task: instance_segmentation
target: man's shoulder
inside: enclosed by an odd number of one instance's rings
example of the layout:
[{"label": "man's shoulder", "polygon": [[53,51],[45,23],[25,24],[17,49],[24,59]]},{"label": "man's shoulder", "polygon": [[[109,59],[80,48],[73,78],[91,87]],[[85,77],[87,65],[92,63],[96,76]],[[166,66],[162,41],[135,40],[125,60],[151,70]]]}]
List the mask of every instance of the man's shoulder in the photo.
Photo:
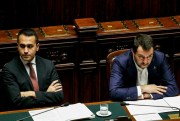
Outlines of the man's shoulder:
[{"label": "man's shoulder", "polygon": [[154,51],[154,59],[159,60],[161,60],[165,58],[166,57],[165,53],[164,53],[160,51]]},{"label": "man's shoulder", "polygon": [[128,50],[128,51],[122,54],[117,56],[116,59],[122,62],[126,62],[131,59],[133,58],[131,50]]},{"label": "man's shoulder", "polygon": [[5,66],[9,66],[10,64],[10,66],[15,65],[17,65],[17,62],[20,60],[18,56],[15,56],[13,59],[3,65]]},{"label": "man's shoulder", "polygon": [[20,56],[17,56],[15,57],[11,60],[9,62],[5,63],[2,69],[2,71],[6,70],[7,71],[11,71],[12,73],[16,72],[14,73],[19,72],[19,68],[22,68],[22,64],[21,66],[22,63],[19,57]]},{"label": "man's shoulder", "polygon": [[160,51],[156,50],[154,51],[154,55],[160,56],[164,56],[164,53]]},{"label": "man's shoulder", "polygon": [[47,61],[51,61],[51,60],[40,56],[36,55],[36,59],[38,60]]},{"label": "man's shoulder", "polygon": [[42,63],[53,63],[52,60],[44,58],[40,56],[36,56],[36,58],[37,62]]},{"label": "man's shoulder", "polygon": [[130,50],[128,50],[128,51],[116,57],[114,61],[116,64],[121,65],[121,66],[126,68],[127,67],[135,63],[133,61],[132,51]]}]

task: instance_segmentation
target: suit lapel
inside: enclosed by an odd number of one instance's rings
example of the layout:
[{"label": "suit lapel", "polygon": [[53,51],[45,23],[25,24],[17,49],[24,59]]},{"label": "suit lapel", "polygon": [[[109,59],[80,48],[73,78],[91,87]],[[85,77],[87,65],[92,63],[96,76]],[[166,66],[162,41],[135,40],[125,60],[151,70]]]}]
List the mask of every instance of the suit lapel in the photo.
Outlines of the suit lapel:
[{"label": "suit lapel", "polygon": [[42,76],[43,78],[42,74],[45,74],[42,72],[44,72],[43,68],[41,67],[43,67],[41,63],[41,59],[37,56],[36,57],[36,68],[38,81],[39,87],[39,89],[41,89],[42,81]]},{"label": "suit lapel", "polygon": [[31,85],[31,89],[33,89],[33,86],[29,76],[25,68],[23,63],[22,62],[18,56],[17,63],[18,67],[17,65],[19,71],[23,76],[24,74],[24,76],[26,79],[27,81],[28,79],[29,85]]},{"label": "suit lapel", "polygon": [[137,70],[134,63],[133,56],[132,58],[133,55],[131,53],[130,57],[131,55],[130,59],[129,64],[127,67],[130,77],[133,77],[135,80],[137,77]]},{"label": "suit lapel", "polygon": [[149,76],[147,77],[151,78],[152,76],[157,74],[158,73],[157,69],[158,70],[157,64],[155,59],[154,57],[151,63],[148,68],[148,74]]}]

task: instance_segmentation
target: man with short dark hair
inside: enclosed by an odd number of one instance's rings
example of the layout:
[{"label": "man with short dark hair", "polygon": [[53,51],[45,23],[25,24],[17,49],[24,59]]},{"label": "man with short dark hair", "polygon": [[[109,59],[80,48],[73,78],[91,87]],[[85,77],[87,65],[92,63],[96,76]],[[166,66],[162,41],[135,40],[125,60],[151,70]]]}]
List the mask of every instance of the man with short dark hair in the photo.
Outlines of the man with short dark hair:
[{"label": "man with short dark hair", "polygon": [[154,50],[154,47],[152,37],[148,35],[144,34],[140,34],[135,37],[134,42],[133,48],[129,50],[125,53],[116,57],[113,63],[110,80],[110,97],[113,99],[128,100],[149,99],[159,99],[165,97],[178,95],[179,91],[176,82],[175,77],[166,59],[165,54],[159,51]]},{"label": "man with short dark hair", "polygon": [[3,82],[5,86],[5,91],[7,92],[7,96],[12,105],[12,109],[30,108],[37,107],[56,105],[59,105],[63,99],[63,93],[62,86],[55,68],[53,62],[36,55],[36,53],[39,49],[38,35],[37,34],[33,29],[27,28],[28,29],[23,29],[19,31],[17,38],[17,45],[18,51],[20,56],[15,57],[15,58],[4,66],[2,71],[3,77]]}]

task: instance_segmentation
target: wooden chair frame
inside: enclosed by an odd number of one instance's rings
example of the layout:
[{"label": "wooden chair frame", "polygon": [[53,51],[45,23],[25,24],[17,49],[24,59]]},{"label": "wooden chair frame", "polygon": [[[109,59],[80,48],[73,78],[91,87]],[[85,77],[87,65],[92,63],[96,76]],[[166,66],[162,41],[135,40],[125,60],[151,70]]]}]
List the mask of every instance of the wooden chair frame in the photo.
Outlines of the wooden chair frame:
[{"label": "wooden chair frame", "polygon": [[107,79],[110,79],[111,70],[112,66],[114,60],[117,56],[122,54],[129,50],[130,49],[124,49],[120,50],[114,51],[108,54],[106,60],[106,67],[107,75]]}]

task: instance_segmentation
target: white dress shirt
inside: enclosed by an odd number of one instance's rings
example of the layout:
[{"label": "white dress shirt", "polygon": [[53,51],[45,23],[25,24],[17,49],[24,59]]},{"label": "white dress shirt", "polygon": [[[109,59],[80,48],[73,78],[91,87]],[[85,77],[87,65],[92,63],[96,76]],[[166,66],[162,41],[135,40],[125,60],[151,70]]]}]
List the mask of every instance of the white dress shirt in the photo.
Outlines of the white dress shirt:
[{"label": "white dress shirt", "polygon": [[[36,65],[35,56],[31,62],[24,61],[21,57],[20,55],[20,58],[25,67],[25,68],[29,76],[30,74],[30,69],[28,65],[26,64],[28,63],[32,63],[33,68],[35,72],[37,78],[37,72]],[[38,82],[38,77],[37,80]]]},{"label": "white dress shirt", "polygon": [[142,98],[143,99],[144,99],[140,86],[143,85],[147,85],[148,83],[148,72],[147,68],[143,69],[138,66],[134,60],[135,65],[137,69],[137,82],[136,83],[137,87],[138,97],[141,96]]}]

